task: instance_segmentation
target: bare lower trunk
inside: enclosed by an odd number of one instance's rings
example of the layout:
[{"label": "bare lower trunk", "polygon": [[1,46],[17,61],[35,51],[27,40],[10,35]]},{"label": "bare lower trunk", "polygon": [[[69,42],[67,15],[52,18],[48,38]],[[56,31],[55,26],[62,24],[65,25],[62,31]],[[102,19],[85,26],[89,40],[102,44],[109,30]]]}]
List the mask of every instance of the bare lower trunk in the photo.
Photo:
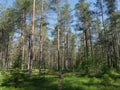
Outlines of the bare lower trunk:
[{"label": "bare lower trunk", "polygon": [[57,42],[58,40],[57,45],[57,50],[58,62],[58,71],[62,70],[60,68],[60,30],[58,25],[58,29],[57,34],[58,37],[57,40],[58,38]]},{"label": "bare lower trunk", "polygon": [[84,30],[84,53],[85,57],[88,57],[88,43],[87,34],[87,30]]},{"label": "bare lower trunk", "polygon": [[35,8],[35,0],[33,0],[33,3],[31,17],[31,26],[30,39],[30,54],[29,67],[29,75],[32,76],[32,66],[34,58],[34,22]]},{"label": "bare lower trunk", "polygon": [[7,44],[6,48],[7,46],[6,51],[6,60],[5,58],[6,69],[8,70],[9,57],[9,35],[8,33],[8,38],[6,39],[8,39]]},{"label": "bare lower trunk", "polygon": [[41,15],[41,19],[40,30],[40,52],[39,65],[39,75],[40,73],[41,69],[40,71],[41,67],[41,66],[43,62],[43,31],[44,33],[43,28],[43,18],[44,6],[44,0],[42,0]]}]

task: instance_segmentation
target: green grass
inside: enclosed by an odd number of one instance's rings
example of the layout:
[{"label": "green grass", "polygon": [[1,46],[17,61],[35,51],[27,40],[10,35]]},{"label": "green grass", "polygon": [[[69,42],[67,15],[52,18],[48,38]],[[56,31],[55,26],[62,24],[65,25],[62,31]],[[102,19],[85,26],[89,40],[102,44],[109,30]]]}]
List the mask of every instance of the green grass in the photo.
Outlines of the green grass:
[{"label": "green grass", "polygon": [[[62,80],[62,90],[120,90],[120,80],[119,76],[120,76],[119,74],[114,74],[116,75],[112,74],[112,75],[105,74],[101,77],[100,78],[94,77],[82,76],[82,77],[73,73],[66,73],[65,75],[64,73],[64,78]],[[21,76],[23,77],[19,77],[19,79],[17,83],[17,88],[16,85],[16,81],[14,79],[15,76],[11,75],[7,73],[7,76],[6,74],[0,75],[0,90],[58,90],[58,86],[59,78],[57,75],[45,75],[45,77],[43,76],[33,75],[30,79],[27,74],[23,75]]]}]

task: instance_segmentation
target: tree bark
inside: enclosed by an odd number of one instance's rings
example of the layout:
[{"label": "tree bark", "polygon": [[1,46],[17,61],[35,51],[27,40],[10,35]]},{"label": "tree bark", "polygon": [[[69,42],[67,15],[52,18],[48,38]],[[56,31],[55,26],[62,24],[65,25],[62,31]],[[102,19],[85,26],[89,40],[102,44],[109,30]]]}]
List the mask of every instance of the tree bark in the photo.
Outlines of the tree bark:
[{"label": "tree bark", "polygon": [[44,7],[44,0],[42,0],[41,13],[41,18],[40,31],[40,53],[39,66],[39,73],[40,75],[41,64],[42,66],[43,60],[43,19]]},{"label": "tree bark", "polygon": [[32,68],[34,57],[34,23],[35,9],[35,1],[37,0],[33,0],[32,10],[31,15],[31,26],[30,39],[30,54],[29,67],[29,75],[32,76]]}]

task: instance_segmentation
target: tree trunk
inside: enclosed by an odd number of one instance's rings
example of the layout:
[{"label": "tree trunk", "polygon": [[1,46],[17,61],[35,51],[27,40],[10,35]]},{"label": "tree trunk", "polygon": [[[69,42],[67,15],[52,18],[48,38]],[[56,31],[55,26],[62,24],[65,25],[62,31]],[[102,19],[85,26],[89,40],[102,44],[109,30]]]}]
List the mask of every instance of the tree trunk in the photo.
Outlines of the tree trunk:
[{"label": "tree trunk", "polygon": [[58,25],[58,29],[57,34],[58,37],[57,40],[58,38],[57,43],[57,49],[58,61],[58,71],[62,70],[61,69],[60,62],[60,30]]},{"label": "tree trunk", "polygon": [[39,66],[39,73],[40,75],[40,71],[43,60],[43,17],[44,7],[43,9],[44,5],[44,0],[42,0],[41,15],[41,19],[40,30],[40,53]]},{"label": "tree trunk", "polygon": [[29,75],[32,76],[32,68],[34,57],[34,23],[35,9],[35,0],[33,0],[33,3],[31,15],[31,26],[30,39],[30,54],[29,67]]},{"label": "tree trunk", "polygon": [[88,30],[84,30],[84,53],[85,57],[89,58],[88,57],[88,39],[87,36],[88,38],[87,31]]},{"label": "tree trunk", "polygon": [[6,69],[8,70],[9,57],[9,32],[8,35],[6,48],[6,60],[5,58]]}]

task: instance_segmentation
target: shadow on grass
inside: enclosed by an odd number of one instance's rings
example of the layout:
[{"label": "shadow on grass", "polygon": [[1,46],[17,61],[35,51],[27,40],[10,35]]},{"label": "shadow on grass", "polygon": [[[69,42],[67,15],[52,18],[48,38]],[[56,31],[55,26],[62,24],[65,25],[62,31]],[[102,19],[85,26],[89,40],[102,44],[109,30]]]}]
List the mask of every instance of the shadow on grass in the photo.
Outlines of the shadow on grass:
[{"label": "shadow on grass", "polygon": [[[35,75],[30,78],[29,77],[28,75],[22,74],[18,77],[18,75],[16,79],[16,76],[11,76],[7,78],[4,79],[2,84],[0,85],[3,87],[9,88],[7,89],[9,90],[10,86],[11,87],[15,88],[11,90],[58,90],[58,84],[59,78],[56,76],[51,76],[53,77],[47,76],[49,77],[39,76]],[[69,86],[71,85],[66,85],[64,86],[65,85],[61,86],[64,88],[61,90],[83,90],[83,89],[79,87],[80,88],[74,87]]]},{"label": "shadow on grass", "polygon": [[[4,87],[8,88],[7,90],[11,90],[9,88],[11,87],[13,88],[12,90],[58,90],[58,86],[59,78],[57,75],[45,75],[45,78],[44,75],[39,75],[41,76],[35,75],[34,75],[30,78],[28,74],[22,73],[15,73],[9,76],[4,79],[2,84],[0,85],[3,87]],[[116,85],[111,79],[108,78],[111,78],[105,75],[104,78],[88,77],[79,77],[72,75],[72,76],[67,74],[66,75],[62,81],[62,90],[120,90],[120,84],[118,84],[118,81]],[[112,83],[108,83],[110,82],[110,79]]]},{"label": "shadow on grass", "polygon": [[8,78],[4,79],[2,84],[0,85],[3,87],[8,87],[6,88],[12,87],[16,89],[14,90],[17,90],[17,88],[21,88],[23,90],[56,90],[57,89],[57,85],[55,84],[51,84],[52,80],[53,79],[48,78],[50,79],[42,77],[34,76],[30,78],[29,77],[28,75],[24,75],[19,78],[16,78],[16,76],[11,76]]}]

